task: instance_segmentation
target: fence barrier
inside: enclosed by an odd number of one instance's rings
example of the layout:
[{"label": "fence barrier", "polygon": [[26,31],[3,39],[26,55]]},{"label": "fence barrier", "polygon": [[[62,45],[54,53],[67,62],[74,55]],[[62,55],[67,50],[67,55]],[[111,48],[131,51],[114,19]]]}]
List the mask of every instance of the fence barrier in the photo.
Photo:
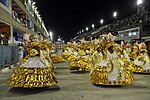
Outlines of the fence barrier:
[{"label": "fence barrier", "polygon": [[15,63],[18,62],[18,47],[16,46],[10,46],[0,45],[0,69],[4,68],[6,65],[10,65]]}]

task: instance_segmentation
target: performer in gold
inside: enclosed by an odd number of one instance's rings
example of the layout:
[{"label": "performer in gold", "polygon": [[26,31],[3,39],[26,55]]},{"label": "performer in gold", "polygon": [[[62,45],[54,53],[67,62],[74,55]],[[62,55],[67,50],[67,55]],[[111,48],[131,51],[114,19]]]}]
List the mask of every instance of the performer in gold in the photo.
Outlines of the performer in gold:
[{"label": "performer in gold", "polygon": [[78,54],[79,50],[80,51],[80,55],[81,54],[85,53],[83,51],[81,52],[80,50],[82,50],[82,48],[81,44],[78,44],[75,42],[72,43],[73,46],[71,51],[71,55],[68,57],[69,62],[70,60],[69,65],[69,70],[79,70],[80,69],[78,61],[80,60],[80,56]]},{"label": "performer in gold", "polygon": [[129,56],[131,60],[135,60],[139,55],[139,46],[138,42],[134,42],[136,43],[133,43],[131,47],[132,47],[131,54],[130,52]]},{"label": "performer in gold", "polygon": [[54,73],[52,65],[50,61],[50,56],[49,58],[46,52],[45,54],[47,46],[42,42],[36,39],[32,42],[29,43],[29,47],[30,47],[28,52],[29,52],[28,56],[24,59],[23,58],[22,64],[18,66],[10,77],[8,81],[6,82],[10,85],[14,87],[32,88],[38,87],[36,88],[43,87],[49,87],[57,84],[58,81],[56,79],[54,75]]},{"label": "performer in gold", "polygon": [[76,46],[76,45],[75,41],[74,43],[68,42],[67,43],[64,47],[64,51],[62,55],[62,57],[66,60],[71,60],[69,58],[73,53],[74,46]]},{"label": "performer in gold", "polygon": [[87,44],[88,43],[84,40],[82,41],[81,39],[81,42],[77,44],[75,43],[73,43],[75,47],[73,52],[72,56],[69,57],[70,61],[69,68],[69,70],[73,70],[84,71],[89,71],[91,68],[91,63],[92,59],[91,55],[91,51]]},{"label": "performer in gold", "polygon": [[130,55],[132,51],[132,45],[129,43],[127,43],[124,48],[125,48],[127,54]]},{"label": "performer in gold", "polygon": [[60,40],[60,36],[57,40],[57,41],[54,46],[54,48],[51,53],[51,58],[54,63],[64,62],[66,60],[62,57],[63,49],[63,44],[61,38]]},{"label": "performer in gold", "polygon": [[90,54],[90,49],[86,49],[85,47],[85,50],[79,50],[78,55],[79,59],[78,62],[77,62],[81,71],[86,71],[90,70],[92,65],[91,66],[92,62],[91,64],[92,61],[92,58]]},{"label": "performer in gold", "polygon": [[54,63],[65,62],[65,60],[62,55],[57,55],[54,50],[51,50],[51,58]]},{"label": "performer in gold", "polygon": [[123,61],[122,57],[123,56],[117,55],[122,53],[119,53],[118,49],[119,49],[117,45],[114,41],[114,37],[115,38],[110,32],[107,37],[107,43],[106,40],[103,40],[101,41],[103,42],[105,41],[105,43],[104,43],[100,43],[103,44],[102,47],[101,54],[103,54],[102,58],[101,59],[103,60],[97,60],[97,61],[94,66],[94,67],[91,71],[91,81],[93,84],[102,85],[123,85],[130,84],[134,82],[134,77],[131,70],[130,66]]},{"label": "performer in gold", "polygon": [[141,44],[140,42],[139,48],[139,52],[138,50],[139,54],[138,57],[134,60],[134,64],[131,66],[134,66],[134,68],[133,72],[140,73],[150,73],[150,59],[147,53],[146,44],[142,42]]}]

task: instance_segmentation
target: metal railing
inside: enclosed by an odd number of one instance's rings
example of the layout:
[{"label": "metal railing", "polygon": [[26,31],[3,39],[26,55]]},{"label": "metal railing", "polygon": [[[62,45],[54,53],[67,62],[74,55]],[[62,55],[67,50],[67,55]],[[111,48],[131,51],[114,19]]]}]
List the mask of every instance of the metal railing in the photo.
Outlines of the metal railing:
[{"label": "metal railing", "polygon": [[6,65],[10,65],[15,63],[18,62],[18,47],[16,46],[10,46],[0,45],[0,69],[4,68]]}]

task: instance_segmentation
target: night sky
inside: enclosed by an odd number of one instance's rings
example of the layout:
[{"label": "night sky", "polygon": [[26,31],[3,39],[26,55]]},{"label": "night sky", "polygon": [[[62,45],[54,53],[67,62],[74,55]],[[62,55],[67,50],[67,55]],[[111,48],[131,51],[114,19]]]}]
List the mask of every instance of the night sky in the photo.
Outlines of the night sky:
[{"label": "night sky", "polygon": [[118,19],[121,19],[133,14],[136,13],[137,8],[136,1],[137,0],[33,0],[37,3],[35,5],[37,6],[39,11],[46,26],[48,31],[52,31],[55,35],[55,40],[59,34],[62,38],[63,39],[67,41],[71,38],[74,38],[77,34],[77,32],[82,30],[82,29],[86,30],[85,29],[86,26],[90,28],[92,24],[95,24],[96,27],[100,26],[100,19],[103,18],[104,20],[104,24],[107,24],[113,21],[113,19],[112,15],[113,11],[117,11],[118,13]]}]

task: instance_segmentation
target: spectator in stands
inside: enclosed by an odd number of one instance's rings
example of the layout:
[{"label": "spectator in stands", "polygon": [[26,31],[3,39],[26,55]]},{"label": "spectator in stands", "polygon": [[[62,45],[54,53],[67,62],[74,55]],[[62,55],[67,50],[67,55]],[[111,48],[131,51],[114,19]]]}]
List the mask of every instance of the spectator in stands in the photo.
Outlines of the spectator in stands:
[{"label": "spectator in stands", "polygon": [[0,35],[1,40],[0,38],[1,42],[1,44],[6,45],[8,45],[8,40],[6,36],[6,32],[2,32]]}]

